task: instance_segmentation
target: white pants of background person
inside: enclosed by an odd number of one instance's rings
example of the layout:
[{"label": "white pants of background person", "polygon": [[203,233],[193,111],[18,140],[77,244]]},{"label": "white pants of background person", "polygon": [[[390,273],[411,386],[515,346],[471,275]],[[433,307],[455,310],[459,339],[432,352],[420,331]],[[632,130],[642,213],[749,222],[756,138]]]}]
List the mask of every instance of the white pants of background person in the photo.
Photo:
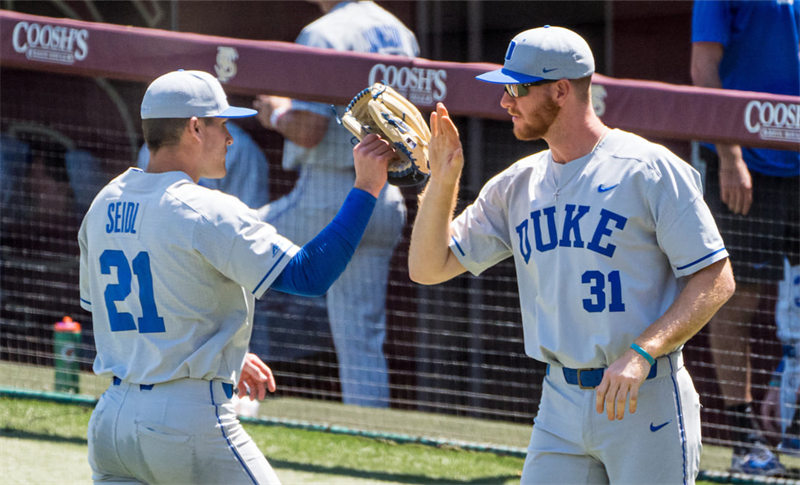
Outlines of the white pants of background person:
[{"label": "white pants of background person", "polygon": [[[386,292],[390,261],[406,220],[406,210],[402,194],[397,187],[387,185],[382,191],[363,238],[346,270],[329,290],[326,296],[327,311],[339,366],[343,403],[386,408],[389,404],[388,366],[383,351],[386,332]],[[295,188],[286,196],[262,208],[259,212],[261,219],[273,225],[283,235],[301,245],[315,236],[335,215],[353,183],[354,170],[309,165],[302,168]],[[263,329],[255,328],[253,342],[258,340],[255,335],[263,333]]]},{"label": "white pants of background person", "polygon": [[[784,368],[781,375],[780,398],[780,406],[782,441],[782,445],[790,444],[796,438],[787,433],[795,418],[798,409],[797,400],[800,387],[800,326],[800,265],[791,265],[788,257],[784,257],[784,278],[778,283],[778,296],[775,309],[775,319],[777,327],[777,334],[786,349],[787,345],[791,349],[788,353],[784,349]],[[789,450],[797,447],[789,445]]]}]

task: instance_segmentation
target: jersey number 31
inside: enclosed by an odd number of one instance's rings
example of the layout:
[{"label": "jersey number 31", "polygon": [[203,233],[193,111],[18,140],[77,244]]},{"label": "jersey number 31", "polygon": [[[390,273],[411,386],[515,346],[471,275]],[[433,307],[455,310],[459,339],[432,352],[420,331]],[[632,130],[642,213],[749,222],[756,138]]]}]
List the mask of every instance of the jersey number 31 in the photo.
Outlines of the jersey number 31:
[{"label": "jersey number 31", "polygon": [[[606,277],[601,271],[587,271],[582,274],[582,283],[591,285],[589,290],[593,298],[583,299],[583,307],[587,312],[594,313],[603,311],[607,308],[611,312],[625,312],[625,305],[622,301],[621,282],[619,270],[614,270],[609,273],[607,278],[608,284],[606,286]],[[610,297],[607,305],[607,291]]]},{"label": "jersey number 31", "polygon": [[131,313],[118,312],[115,302],[125,300],[131,292],[132,271],[137,277],[139,285],[139,299],[143,315],[137,319],[139,333],[161,333],[166,331],[163,318],[159,316],[154,298],[152,277],[150,267],[150,261],[148,252],[139,252],[130,265],[123,251],[117,250],[105,250],[100,257],[100,266],[102,274],[111,274],[111,267],[117,267],[117,283],[107,285],[104,296],[111,331],[119,331],[138,330]]}]

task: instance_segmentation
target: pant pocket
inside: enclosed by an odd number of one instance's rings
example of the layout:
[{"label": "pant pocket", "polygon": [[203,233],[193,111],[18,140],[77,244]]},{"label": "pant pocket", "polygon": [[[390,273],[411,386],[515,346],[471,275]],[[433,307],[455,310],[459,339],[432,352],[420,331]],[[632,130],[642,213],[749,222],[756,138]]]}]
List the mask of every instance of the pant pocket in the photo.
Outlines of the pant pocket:
[{"label": "pant pocket", "polygon": [[184,431],[170,428],[160,424],[141,422],[136,424],[140,451],[143,461],[144,472],[149,482],[158,483],[194,483],[195,458],[194,436],[188,434]]}]

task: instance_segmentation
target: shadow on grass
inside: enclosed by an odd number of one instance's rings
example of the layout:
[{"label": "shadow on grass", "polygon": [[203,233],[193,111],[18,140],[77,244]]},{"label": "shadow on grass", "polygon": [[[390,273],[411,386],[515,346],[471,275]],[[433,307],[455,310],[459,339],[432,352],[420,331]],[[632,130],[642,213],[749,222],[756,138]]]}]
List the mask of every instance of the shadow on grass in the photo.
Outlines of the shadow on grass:
[{"label": "shadow on grass", "polygon": [[428,476],[391,473],[376,471],[367,471],[346,467],[337,467],[325,466],[275,459],[267,457],[272,466],[279,469],[283,468],[298,471],[320,474],[337,475],[365,479],[370,479],[408,484],[418,484],[422,485],[431,484],[487,484],[502,484],[510,480],[520,480],[518,475],[510,475],[478,478],[470,480],[455,480],[451,478],[433,478]]},{"label": "shadow on grass", "polygon": [[18,438],[20,439],[46,441],[57,443],[67,443],[88,446],[87,438],[75,436],[71,437],[65,436],[55,435],[44,433],[4,427],[5,428],[0,428],[0,437]]}]

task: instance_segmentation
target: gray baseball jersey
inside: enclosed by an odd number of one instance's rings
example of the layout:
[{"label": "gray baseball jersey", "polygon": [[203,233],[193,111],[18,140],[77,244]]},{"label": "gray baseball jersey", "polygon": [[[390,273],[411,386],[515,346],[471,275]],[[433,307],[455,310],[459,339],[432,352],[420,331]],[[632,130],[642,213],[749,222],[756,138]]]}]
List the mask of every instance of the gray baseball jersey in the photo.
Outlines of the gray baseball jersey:
[{"label": "gray baseball jersey", "polygon": [[[679,351],[660,357],[639,389],[638,411],[616,422],[595,411],[596,393],[580,386],[582,375],[573,369],[603,369],[622,355],[637,336],[667,310],[682,289],[681,278],[728,256],[724,244],[701,194],[699,173],[665,148],[621,130],[610,130],[588,155],[565,164],[554,163],[549,149],[520,160],[487,183],[474,203],[453,221],[451,250],[474,275],[513,255],[517,272],[526,354],[549,365],[521,479],[524,484],[569,483],[693,483],[699,469],[701,444],[699,399]],[[651,462],[654,448],[659,450],[658,467]]]},{"label": "gray baseball jersey", "polygon": [[526,353],[537,360],[573,368],[596,368],[608,366],[628,349],[633,340],[671,305],[682,288],[680,279],[728,256],[726,249],[703,198],[698,172],[665,148],[621,130],[610,130],[589,155],[562,165],[554,162],[549,149],[522,159],[486,183],[475,202],[451,223],[451,249],[466,269],[475,275],[513,255],[517,274]]},{"label": "gray baseball jersey", "polygon": [[183,172],[146,173],[138,169],[130,169],[111,182],[98,194],[85,217],[79,232],[81,306],[92,313],[97,354],[93,370],[99,375],[115,376],[128,383],[154,384],[187,378],[237,383],[251,334],[255,298],[265,292],[299,248],[280,235],[235,197],[197,185]]}]

